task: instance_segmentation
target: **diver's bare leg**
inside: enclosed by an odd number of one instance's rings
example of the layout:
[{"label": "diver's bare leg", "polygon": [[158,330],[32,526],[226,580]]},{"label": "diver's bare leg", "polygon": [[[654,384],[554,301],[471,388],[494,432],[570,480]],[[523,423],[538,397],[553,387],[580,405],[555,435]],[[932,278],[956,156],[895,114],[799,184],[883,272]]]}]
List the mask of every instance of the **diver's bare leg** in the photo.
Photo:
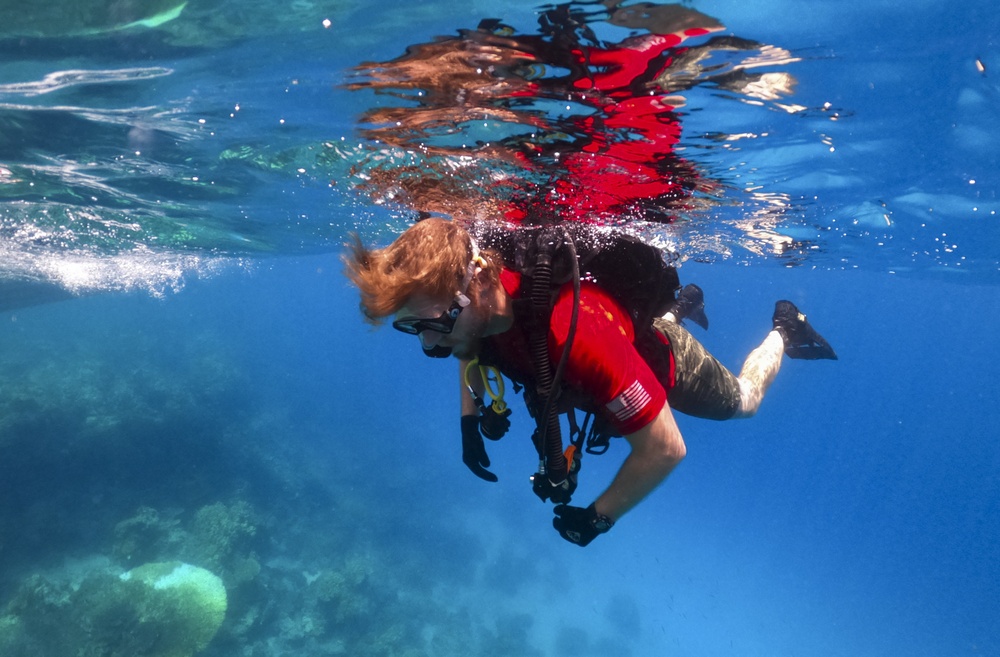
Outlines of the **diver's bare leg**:
[{"label": "diver's bare leg", "polygon": [[739,381],[741,392],[741,404],[734,417],[739,418],[751,417],[756,413],[767,390],[779,371],[784,351],[784,343],[780,334],[773,329],[761,344],[749,354],[740,372]]}]

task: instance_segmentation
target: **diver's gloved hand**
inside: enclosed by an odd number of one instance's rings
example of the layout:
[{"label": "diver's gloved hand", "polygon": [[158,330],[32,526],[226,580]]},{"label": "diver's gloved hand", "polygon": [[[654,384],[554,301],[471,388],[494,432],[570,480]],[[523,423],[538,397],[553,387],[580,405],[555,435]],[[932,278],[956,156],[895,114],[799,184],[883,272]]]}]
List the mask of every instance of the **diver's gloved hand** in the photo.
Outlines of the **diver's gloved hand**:
[{"label": "diver's gloved hand", "polygon": [[485,445],[480,430],[480,418],[472,415],[461,416],[462,454],[463,461],[475,475],[488,482],[498,482],[497,476],[485,469],[491,464],[485,449]]},{"label": "diver's gloved hand", "polygon": [[498,412],[491,406],[482,406],[481,411],[479,427],[482,435],[491,440],[498,440],[504,436],[509,429],[511,424],[509,417],[511,414],[511,408],[505,408],[502,412]]},{"label": "diver's gloved hand", "polygon": [[556,516],[553,520],[553,525],[563,538],[582,547],[586,546],[600,534],[606,533],[615,523],[606,516],[598,514],[593,503],[587,509],[565,505],[558,505],[553,509]]}]

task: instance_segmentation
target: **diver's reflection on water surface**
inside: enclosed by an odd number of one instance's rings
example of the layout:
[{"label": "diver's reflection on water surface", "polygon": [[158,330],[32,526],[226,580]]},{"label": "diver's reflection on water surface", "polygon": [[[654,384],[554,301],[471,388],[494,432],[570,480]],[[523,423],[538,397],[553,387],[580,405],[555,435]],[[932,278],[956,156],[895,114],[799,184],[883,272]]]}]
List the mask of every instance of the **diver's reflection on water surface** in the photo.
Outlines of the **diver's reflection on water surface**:
[{"label": "diver's reflection on water surface", "polygon": [[[398,104],[371,108],[361,116],[364,137],[378,144],[380,151],[360,174],[362,190],[380,202],[392,202],[426,215],[437,214],[462,219],[502,217],[512,222],[537,223],[566,220],[621,224],[636,221],[670,223],[681,213],[715,203],[718,183],[678,153],[684,90],[703,84],[747,97],[773,99],[789,92],[795,81],[787,74],[747,72],[755,65],[792,62],[789,53],[740,38],[715,34],[725,28],[718,20],[682,5],[642,3],[628,6],[608,0],[602,3],[572,3],[547,7],[539,13],[537,34],[520,34],[497,19],[483,19],[477,28],[408,47],[404,55],[388,62],[368,62],[355,67],[348,89],[368,89],[400,99]],[[630,34],[616,43],[601,40],[595,31],[620,31],[608,26],[628,29]],[[386,146],[401,151],[390,158],[385,155]]]}]

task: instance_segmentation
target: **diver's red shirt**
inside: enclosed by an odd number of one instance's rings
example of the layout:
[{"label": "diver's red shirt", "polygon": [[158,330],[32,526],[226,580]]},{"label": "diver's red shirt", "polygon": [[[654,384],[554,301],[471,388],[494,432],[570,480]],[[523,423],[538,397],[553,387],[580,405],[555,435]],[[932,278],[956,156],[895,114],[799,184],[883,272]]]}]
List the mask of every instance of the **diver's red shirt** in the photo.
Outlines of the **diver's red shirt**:
[{"label": "diver's red shirt", "polygon": [[[563,377],[565,383],[603,409],[606,418],[619,433],[626,435],[645,427],[657,416],[666,402],[666,392],[656,375],[636,350],[633,323],[627,311],[605,291],[593,283],[582,281],[576,332]],[[500,358],[498,365],[504,374],[515,380],[524,381],[533,370],[525,331],[516,324],[509,331],[488,338],[489,350]],[[554,368],[561,357],[568,333],[573,304],[572,284],[567,284],[560,290],[553,308],[549,331],[549,353]],[[507,294],[516,299],[521,297],[521,275],[504,268],[499,278]]]}]

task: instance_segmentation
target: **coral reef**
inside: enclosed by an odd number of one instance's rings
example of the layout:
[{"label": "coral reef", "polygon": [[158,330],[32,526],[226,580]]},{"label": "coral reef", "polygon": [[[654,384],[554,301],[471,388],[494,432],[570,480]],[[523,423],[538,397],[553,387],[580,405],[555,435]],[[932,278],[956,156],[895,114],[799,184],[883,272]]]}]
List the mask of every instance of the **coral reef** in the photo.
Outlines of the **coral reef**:
[{"label": "coral reef", "polygon": [[[0,463],[0,480],[5,484],[0,500],[0,553],[6,565],[0,579],[19,572],[21,558],[33,564],[63,558],[67,544],[81,552],[102,553],[113,540],[125,567],[171,552],[180,539],[173,524],[179,512],[218,499],[236,496],[248,477],[267,482],[268,476],[254,455],[232,449],[218,438],[232,424],[242,424],[249,400],[233,392],[246,389],[237,369],[224,366],[226,347],[211,339],[195,337],[176,347],[140,333],[117,352],[107,353],[103,344],[46,343],[41,336],[26,339],[18,349],[3,352],[0,362],[0,448],[6,456]],[[225,408],[228,415],[207,412],[215,408]]]},{"label": "coral reef", "polygon": [[233,559],[252,547],[252,540],[257,533],[259,521],[251,505],[244,500],[238,500],[229,505],[219,502],[200,508],[195,514],[193,522],[192,537],[196,544],[196,549],[202,556],[205,562],[221,568],[228,566]]},{"label": "coral reef", "polygon": [[125,564],[146,562],[154,559],[163,554],[168,554],[178,548],[185,541],[185,535],[180,528],[180,522],[174,517],[165,517],[155,509],[142,505],[132,517],[123,520],[115,525],[113,554],[117,560]]},{"label": "coral reef", "polygon": [[207,570],[179,562],[145,564],[123,574],[120,579],[125,583],[138,582],[145,587],[138,598],[142,601],[142,619],[170,619],[171,627],[162,629],[160,634],[172,637],[171,647],[161,653],[166,657],[180,657],[193,654],[205,648],[212,639],[224,620],[227,606],[226,590],[220,578]]},{"label": "coral reef", "polygon": [[0,618],[0,644],[5,655],[33,654],[42,656],[73,655],[81,657],[190,657],[206,648],[221,625],[226,612],[227,596],[221,580],[209,571],[180,562],[147,564],[119,575],[110,569],[100,568],[86,573],[79,582],[33,575],[22,583]]},{"label": "coral reef", "polygon": [[[341,654],[357,657],[448,657],[472,654],[537,654],[527,638],[532,619],[517,618],[518,632],[499,626],[494,608],[478,610],[463,597],[485,553],[479,540],[453,526],[430,527],[416,521],[405,504],[386,504],[386,490],[372,479],[359,445],[348,459],[333,458],[329,446],[350,429],[301,419],[275,398],[262,396],[258,382],[241,368],[223,339],[183,332],[174,342],[160,333],[129,329],[127,341],[80,340],[66,344],[34,333],[0,355],[0,547],[0,655],[44,657],[184,657],[199,649],[198,657],[282,657]],[[163,580],[167,573],[210,573],[205,576],[210,625],[186,628],[187,643],[165,643],[186,616],[148,583]],[[102,309],[100,316],[109,325],[131,321]],[[441,553],[440,537],[445,534],[456,558]],[[516,597],[516,583],[506,582],[505,594]],[[208,643],[208,627],[221,623]],[[224,585],[225,616],[219,610]]]}]

